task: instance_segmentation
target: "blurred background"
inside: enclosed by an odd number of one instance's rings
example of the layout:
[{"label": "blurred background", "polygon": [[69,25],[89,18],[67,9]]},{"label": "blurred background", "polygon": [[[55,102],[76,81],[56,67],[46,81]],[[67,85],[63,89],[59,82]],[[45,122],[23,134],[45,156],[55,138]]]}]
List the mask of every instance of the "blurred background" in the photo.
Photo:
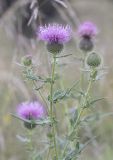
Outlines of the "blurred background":
[{"label": "blurred background", "polygon": [[[87,21],[91,21],[96,24],[99,29],[99,34],[96,40],[96,45],[95,49],[103,58],[103,63],[106,68],[107,66],[107,73],[99,83],[98,81],[98,88],[95,88],[94,96],[105,97],[105,100],[99,103],[96,107],[95,111],[100,111],[105,113],[109,113],[113,112],[113,0],[0,0],[0,160],[22,160],[27,159],[27,154],[23,145],[17,138],[19,134],[24,134],[25,131],[18,121],[12,118],[9,113],[14,113],[18,104],[24,101],[29,100],[33,100],[37,98],[41,100],[40,96],[35,92],[33,91],[32,87],[26,84],[22,76],[22,72],[21,67],[16,63],[20,63],[21,57],[28,54],[32,54],[36,64],[37,64],[37,73],[40,75],[47,75],[49,68],[48,63],[48,59],[44,45],[37,39],[36,34],[37,29],[40,24],[44,24],[56,22],[64,24],[70,24],[75,32],[75,35],[73,35],[73,39],[66,47],[63,54],[72,54],[75,56],[79,56],[79,52],[77,48],[76,34],[77,26],[82,22]],[[81,158],[83,160],[107,160],[113,160],[113,116],[107,116],[102,119],[98,119],[92,130],[88,126],[85,132],[81,132],[81,137],[90,137],[96,134],[97,139],[85,149]],[[65,87],[71,85],[74,80],[78,79],[80,71],[79,66],[80,64],[73,58],[67,58],[60,61],[61,65],[63,63],[69,64],[60,70],[65,82]],[[44,135],[41,135],[42,131],[42,128],[37,128],[37,132],[36,141],[39,145]],[[65,124],[62,124],[62,129],[59,131],[64,132],[66,127]],[[69,102],[69,106],[75,106],[74,102]],[[37,148],[41,148],[40,144]],[[42,138],[39,139],[40,134]],[[58,118],[61,118],[60,114]]]}]

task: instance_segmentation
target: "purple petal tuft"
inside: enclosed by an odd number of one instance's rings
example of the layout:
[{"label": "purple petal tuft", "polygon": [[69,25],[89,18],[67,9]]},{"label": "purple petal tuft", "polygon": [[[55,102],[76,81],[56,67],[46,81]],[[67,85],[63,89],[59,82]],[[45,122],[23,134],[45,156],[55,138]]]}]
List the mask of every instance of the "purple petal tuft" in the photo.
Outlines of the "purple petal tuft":
[{"label": "purple petal tuft", "polygon": [[57,24],[50,24],[47,26],[41,26],[38,31],[38,35],[39,39],[40,39],[49,43],[60,43],[62,44],[68,42],[71,38],[71,30],[70,26],[66,25],[65,27],[61,25]]},{"label": "purple petal tuft", "polygon": [[36,102],[25,102],[19,105],[17,111],[18,116],[22,117],[20,118],[31,119],[35,119],[35,120],[43,117],[44,115],[44,108],[43,107],[39,102],[35,101]]},{"label": "purple petal tuft", "polygon": [[79,26],[78,31],[78,35],[81,37],[87,37],[91,38],[95,37],[98,33],[98,29],[97,29],[96,25],[91,22],[85,22]]}]

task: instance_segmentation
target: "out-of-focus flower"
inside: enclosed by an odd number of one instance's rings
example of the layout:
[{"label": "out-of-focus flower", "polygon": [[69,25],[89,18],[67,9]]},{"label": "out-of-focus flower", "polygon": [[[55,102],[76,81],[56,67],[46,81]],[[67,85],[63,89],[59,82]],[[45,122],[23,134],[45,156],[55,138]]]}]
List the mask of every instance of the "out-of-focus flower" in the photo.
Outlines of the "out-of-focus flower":
[{"label": "out-of-focus flower", "polygon": [[[36,120],[44,117],[44,108],[39,102],[35,101],[36,102],[25,102],[19,105],[17,109],[17,115],[21,118],[25,118],[23,119],[34,121]],[[34,122],[34,124],[26,122],[24,122],[25,127],[28,127],[26,128],[31,129],[35,127],[36,126]]]},{"label": "out-of-focus flower", "polygon": [[93,38],[98,34],[98,30],[96,26],[96,25],[91,22],[85,22],[79,26],[77,34],[78,34],[81,39],[80,38],[79,48],[85,52],[88,52],[92,50],[94,46]]},{"label": "out-of-focus flower", "polygon": [[44,108],[43,107],[39,102],[35,101],[36,102],[25,102],[19,105],[18,107],[17,114],[21,117],[25,119],[31,120],[35,120],[43,117],[44,115]]},{"label": "out-of-focus flower", "polygon": [[98,30],[96,26],[96,25],[91,22],[85,22],[79,26],[78,31],[78,35],[81,37],[93,38],[94,37],[98,34]]},{"label": "out-of-focus flower", "polygon": [[57,54],[56,53],[62,52],[61,51],[63,48],[63,44],[68,42],[71,38],[71,27],[68,25],[64,26],[59,24],[50,24],[47,26],[41,26],[38,31],[38,35],[39,39],[43,40],[43,41],[47,42],[47,48],[49,52]]}]

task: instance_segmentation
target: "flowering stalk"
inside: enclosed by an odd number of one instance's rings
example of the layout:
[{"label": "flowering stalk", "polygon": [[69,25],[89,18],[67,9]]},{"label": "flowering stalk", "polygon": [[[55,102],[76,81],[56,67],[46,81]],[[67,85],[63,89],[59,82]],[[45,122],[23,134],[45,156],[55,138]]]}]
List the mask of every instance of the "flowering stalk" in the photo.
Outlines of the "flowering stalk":
[{"label": "flowering stalk", "polygon": [[[47,26],[41,26],[38,31],[38,35],[39,39],[40,39],[46,42],[46,47],[49,53],[51,53],[53,58],[52,71],[51,75],[50,90],[50,115],[52,122],[54,118],[53,115],[54,117],[53,108],[53,102],[54,104],[53,97],[53,89],[55,78],[55,72],[56,58],[58,54],[60,54],[63,49],[64,43],[67,43],[71,38],[71,29],[69,25],[68,27],[68,25],[64,27],[64,26],[58,24],[54,24],[50,25],[50,24]],[[55,123],[50,124],[52,125],[52,136],[54,145],[56,160],[58,160],[57,146],[56,141],[56,132]],[[50,150],[48,153],[48,157],[50,152]]]},{"label": "flowering stalk", "polygon": [[[50,112],[48,111],[49,107],[48,104],[45,98],[40,89],[39,88],[38,92],[41,98],[45,104],[47,108],[47,112]],[[33,84],[36,90],[38,88],[36,83],[33,79]]]},{"label": "flowering stalk", "polygon": [[27,130],[28,136],[28,144],[27,142],[28,149],[29,153],[30,151],[30,157],[34,149],[33,144],[32,137],[33,139],[33,130]]},{"label": "flowering stalk", "polygon": [[[67,129],[68,127],[67,131],[68,129],[68,133],[71,128],[70,120],[69,113],[68,105],[65,100],[63,104],[64,104],[64,112],[66,113],[64,113],[66,116],[67,124]],[[60,86],[62,90],[66,89],[64,87],[64,83],[63,78],[59,80],[60,82]]]},{"label": "flowering stalk", "polygon": [[77,119],[73,129],[77,129],[76,128],[80,120],[82,114],[85,108],[87,108],[85,105],[87,99],[92,85],[92,80],[90,80],[88,85],[87,90],[85,94],[85,96],[82,106],[81,104],[79,108],[78,106],[79,111]]},{"label": "flowering stalk", "polygon": [[[87,100],[89,96],[90,91],[94,80],[96,77],[94,76],[95,74],[96,68],[94,67],[92,67],[90,73],[90,77],[91,77],[89,81],[87,89],[85,93],[85,95],[83,99],[80,99],[78,107],[78,113],[76,121],[74,125],[70,134],[69,135],[70,138],[73,134],[74,133],[78,137],[77,133],[78,135],[79,126],[82,114],[83,114],[84,110],[88,108],[87,104]],[[71,141],[67,141],[66,145],[65,145],[62,155],[62,159],[64,157],[68,146],[70,142]],[[72,142],[75,143],[75,141]]]},{"label": "flowering stalk", "polygon": [[[51,78],[50,91],[50,115],[52,121],[54,117],[53,116],[53,88],[54,84],[55,72],[56,58],[54,55],[53,58],[54,62],[53,60],[52,71]],[[56,132],[55,125],[56,124],[52,123],[52,131],[54,146],[55,150],[56,160],[58,160],[57,146],[56,141]]]},{"label": "flowering stalk", "polygon": [[[83,90],[84,86],[84,73],[85,72],[81,71],[80,82],[80,89]],[[87,53],[82,53],[84,54],[82,60],[82,65],[81,63],[82,68],[80,69],[84,69],[85,67],[85,61]]]}]

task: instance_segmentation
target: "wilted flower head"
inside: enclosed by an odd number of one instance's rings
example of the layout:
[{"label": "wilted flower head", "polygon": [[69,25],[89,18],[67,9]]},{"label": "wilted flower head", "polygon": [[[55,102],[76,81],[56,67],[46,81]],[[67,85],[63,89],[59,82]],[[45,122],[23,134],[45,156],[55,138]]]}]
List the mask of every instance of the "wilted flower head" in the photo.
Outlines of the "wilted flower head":
[{"label": "wilted flower head", "polygon": [[18,116],[21,118],[23,118],[27,120],[35,120],[43,117],[44,115],[44,108],[43,107],[39,102],[35,101],[36,102],[25,102],[19,105],[17,111]]},{"label": "wilted flower head", "polygon": [[71,37],[71,30],[70,26],[66,25],[67,26],[63,26],[58,24],[50,24],[47,26],[42,26],[39,28],[38,35],[40,39],[47,42],[48,43],[57,43],[61,44],[65,43],[69,41]]},{"label": "wilted flower head", "polygon": [[98,32],[98,30],[96,26],[96,25],[91,22],[85,22],[79,26],[78,30],[78,34],[81,38],[82,37],[92,38],[96,36]]}]

